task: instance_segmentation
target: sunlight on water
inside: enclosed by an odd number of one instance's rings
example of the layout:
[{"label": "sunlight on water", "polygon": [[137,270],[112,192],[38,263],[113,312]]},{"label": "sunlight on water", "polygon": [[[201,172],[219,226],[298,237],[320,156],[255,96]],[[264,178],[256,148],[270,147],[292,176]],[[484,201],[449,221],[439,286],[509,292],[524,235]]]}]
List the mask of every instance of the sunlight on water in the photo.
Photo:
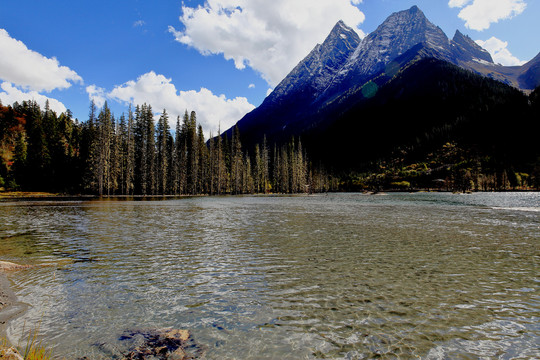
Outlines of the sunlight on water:
[{"label": "sunlight on water", "polygon": [[209,197],[159,201],[25,202],[0,204],[0,253],[3,260],[52,265],[15,273],[11,278],[19,300],[30,305],[28,311],[8,326],[10,338],[18,339],[26,328],[39,327],[44,340],[55,345],[55,353],[68,357],[109,358],[121,350],[120,336],[125,330],[169,327],[191,329],[197,342],[206,346],[208,359],[389,358],[466,359],[479,358],[540,358],[540,193],[472,194],[400,194],[385,195],[339,194],[287,197]]}]

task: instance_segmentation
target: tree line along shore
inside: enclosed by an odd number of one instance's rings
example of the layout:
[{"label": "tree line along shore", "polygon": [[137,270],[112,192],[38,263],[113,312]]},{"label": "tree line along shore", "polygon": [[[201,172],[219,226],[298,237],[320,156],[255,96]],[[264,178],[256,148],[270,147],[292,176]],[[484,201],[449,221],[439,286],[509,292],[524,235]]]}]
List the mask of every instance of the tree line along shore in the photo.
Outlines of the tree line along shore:
[{"label": "tree line along shore", "polygon": [[202,127],[197,121],[196,112],[186,112],[182,118],[177,117],[175,132],[170,130],[168,113],[164,109],[156,123],[150,104],[136,105],[117,119],[106,104],[98,111],[93,101],[90,106],[89,119],[83,123],[74,118],[69,111],[58,115],[47,106],[42,110],[35,101],[25,101],[11,106],[0,106],[0,186],[3,190],[74,194],[146,196],[173,195],[281,193],[322,192],[337,189],[337,180],[326,172],[322,166],[314,166],[309,160],[300,140],[294,139],[285,144],[270,146],[264,141],[250,152],[243,148],[237,131],[233,132],[232,138],[218,136],[205,139]]},{"label": "tree line along shore", "polygon": [[[540,190],[540,165],[528,173],[501,166],[495,161],[455,142],[447,142],[422,158],[411,161],[406,147],[397,148],[390,155],[367,164],[359,171],[335,171],[330,164],[311,158],[310,153],[302,144],[301,138],[292,137],[288,142],[268,144],[265,137],[261,143],[247,148],[243,147],[238,127],[233,128],[230,137],[226,134],[205,139],[203,128],[197,121],[196,113],[186,111],[183,117],[177,116],[175,130],[170,129],[169,115],[164,109],[158,117],[147,103],[131,107],[117,118],[106,104],[100,109],[91,101],[88,119],[82,123],[74,118],[69,110],[58,115],[47,106],[43,109],[33,100],[6,106],[0,103],[0,197],[7,198],[75,194],[97,196],[162,196],[287,193],[313,193],[333,191],[477,191]],[[351,155],[351,164],[356,159]]]}]

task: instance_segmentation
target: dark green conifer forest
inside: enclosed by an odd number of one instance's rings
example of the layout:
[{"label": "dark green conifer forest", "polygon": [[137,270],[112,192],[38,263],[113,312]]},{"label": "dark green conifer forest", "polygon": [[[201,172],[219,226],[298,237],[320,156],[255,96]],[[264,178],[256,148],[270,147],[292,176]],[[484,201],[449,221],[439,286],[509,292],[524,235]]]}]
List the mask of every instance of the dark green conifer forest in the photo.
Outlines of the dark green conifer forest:
[{"label": "dark green conifer forest", "polygon": [[206,140],[201,125],[197,123],[196,112],[186,112],[182,118],[177,117],[175,132],[170,131],[168,111],[163,110],[156,123],[152,107],[147,104],[138,105],[116,118],[106,103],[100,110],[91,102],[88,121],[80,122],[68,111],[58,115],[47,106],[42,110],[34,100],[6,106],[0,104],[0,189],[48,192],[71,194],[91,194],[103,196],[124,195],[170,195],[229,194],[322,192],[336,189],[337,181],[326,173],[321,167],[312,166],[299,140],[292,139],[288,144],[274,145],[271,150],[265,140],[250,152],[243,148],[238,131],[234,130],[232,138],[216,136]]}]

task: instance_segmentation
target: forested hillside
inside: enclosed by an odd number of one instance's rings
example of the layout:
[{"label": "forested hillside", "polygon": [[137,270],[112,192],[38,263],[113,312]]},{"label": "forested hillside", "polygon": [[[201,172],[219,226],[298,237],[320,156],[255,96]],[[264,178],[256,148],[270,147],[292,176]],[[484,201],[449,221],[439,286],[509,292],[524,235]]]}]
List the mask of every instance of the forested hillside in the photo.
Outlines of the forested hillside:
[{"label": "forested hillside", "polygon": [[11,106],[0,105],[0,188],[12,190],[48,191],[74,194],[83,193],[102,195],[159,195],[232,194],[278,192],[290,193],[328,191],[337,183],[320,168],[311,165],[300,142],[293,139],[288,143],[270,147],[264,141],[250,153],[243,151],[238,131],[234,132],[232,138],[218,137],[206,141],[202,128],[197,122],[195,111],[177,118],[175,131],[170,131],[168,113],[164,109],[156,124],[151,106],[146,104],[132,108],[118,118],[113,115],[106,104],[99,111],[92,102],[87,121],[81,122],[73,119],[70,112],[57,115],[46,106],[42,111],[34,100]]},{"label": "forested hillside", "polygon": [[[467,189],[501,190],[523,187],[538,187],[540,182],[540,143],[538,139],[540,124],[538,88],[528,96],[515,88],[436,59],[421,59],[413,62],[390,79],[384,73],[346,97],[347,102],[328,103],[326,112],[333,121],[329,126],[312,129],[304,137],[306,146],[313,158],[332,164],[335,171],[347,174],[354,173],[388,173],[390,164],[395,164],[390,181],[381,182],[388,188],[389,182],[412,181],[415,187],[430,187],[431,181],[455,177],[449,169],[462,169],[474,184]],[[421,165],[424,180],[398,175],[407,165]],[[457,158],[442,158],[450,146],[460,154]],[[516,174],[522,173],[526,181],[519,181]],[[319,146],[323,140],[327,142],[325,150]],[[450,188],[460,188],[452,180]],[[482,178],[487,179],[488,185],[483,185]],[[344,140],[345,133],[350,135]]]}]

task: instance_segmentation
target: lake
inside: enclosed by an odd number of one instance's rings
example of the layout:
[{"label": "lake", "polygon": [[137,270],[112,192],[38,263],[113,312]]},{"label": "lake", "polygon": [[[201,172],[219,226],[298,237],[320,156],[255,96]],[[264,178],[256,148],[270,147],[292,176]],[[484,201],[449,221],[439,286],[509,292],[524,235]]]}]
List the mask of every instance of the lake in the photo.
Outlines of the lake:
[{"label": "lake", "polygon": [[392,193],[377,195],[353,194],[330,194],[307,196],[198,197],[155,201],[120,200],[0,202],[0,255],[3,260],[33,264],[53,265],[18,272],[10,276],[14,291],[27,309],[6,328],[9,338],[15,342],[29,329],[39,328],[40,337],[54,348],[54,354],[70,359],[86,356],[91,359],[117,357],[123,345],[119,339],[128,330],[159,328],[190,329],[196,342],[206,347],[206,359],[343,359],[398,358],[451,359],[540,359],[540,193],[475,193],[471,195],[443,193]]}]

